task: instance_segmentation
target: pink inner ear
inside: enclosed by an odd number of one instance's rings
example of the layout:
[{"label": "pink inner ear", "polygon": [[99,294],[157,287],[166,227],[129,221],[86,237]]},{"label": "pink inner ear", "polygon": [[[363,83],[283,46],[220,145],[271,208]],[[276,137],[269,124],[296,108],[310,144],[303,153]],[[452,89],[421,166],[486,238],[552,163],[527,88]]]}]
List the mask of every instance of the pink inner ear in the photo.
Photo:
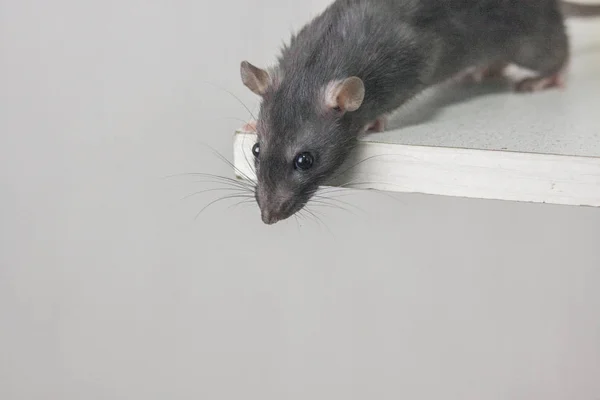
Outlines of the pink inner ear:
[{"label": "pink inner ear", "polygon": [[360,107],[364,94],[364,87],[362,81],[356,77],[351,77],[344,80],[331,82],[326,85],[324,92],[324,103],[326,107],[339,111],[353,111]]},{"label": "pink inner ear", "polygon": [[246,132],[256,132],[256,128],[257,122],[256,120],[252,120],[242,126],[242,130]]},{"label": "pink inner ear", "polygon": [[341,109],[339,105],[339,86],[340,82],[338,81],[328,83],[325,89],[324,95],[325,103],[326,107],[333,109]]}]

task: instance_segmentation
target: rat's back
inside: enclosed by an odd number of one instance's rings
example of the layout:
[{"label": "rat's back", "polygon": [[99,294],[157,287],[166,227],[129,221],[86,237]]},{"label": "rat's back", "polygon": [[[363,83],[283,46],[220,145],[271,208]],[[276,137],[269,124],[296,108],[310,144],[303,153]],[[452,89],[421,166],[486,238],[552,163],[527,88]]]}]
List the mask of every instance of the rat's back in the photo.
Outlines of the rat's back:
[{"label": "rat's back", "polygon": [[308,70],[317,83],[349,75],[358,75],[366,78],[379,72],[384,76],[389,72],[401,70],[410,76],[415,68],[421,68],[423,73],[417,78],[427,81],[427,66],[434,60],[445,60],[446,68],[430,78],[435,81],[468,66],[496,55],[509,47],[516,47],[524,37],[540,38],[554,34],[557,26],[562,28],[562,18],[557,0],[337,0],[320,15],[304,27],[284,50],[280,59],[282,68],[292,74],[300,74],[304,77]]}]

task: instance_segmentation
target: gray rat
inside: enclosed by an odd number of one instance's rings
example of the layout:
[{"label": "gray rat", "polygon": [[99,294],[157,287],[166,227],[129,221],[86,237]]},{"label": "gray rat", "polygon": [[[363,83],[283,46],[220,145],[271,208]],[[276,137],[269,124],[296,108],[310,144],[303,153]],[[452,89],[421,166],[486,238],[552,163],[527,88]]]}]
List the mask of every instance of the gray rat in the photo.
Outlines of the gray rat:
[{"label": "gray rat", "polygon": [[560,86],[569,55],[569,46],[564,23],[565,16],[600,16],[600,5],[583,5],[547,0],[337,0],[301,29],[282,50],[275,67],[265,70],[244,61],[240,64],[243,84],[262,98],[258,117],[255,125],[258,141],[253,147],[257,177],[255,195],[264,223],[271,224],[289,217],[304,207],[319,187],[338,170],[354,147],[360,133],[384,130],[387,115],[426,88],[460,75],[491,75],[501,72],[506,65],[513,64],[535,72],[536,76],[522,79],[514,84],[515,92],[527,92]]}]

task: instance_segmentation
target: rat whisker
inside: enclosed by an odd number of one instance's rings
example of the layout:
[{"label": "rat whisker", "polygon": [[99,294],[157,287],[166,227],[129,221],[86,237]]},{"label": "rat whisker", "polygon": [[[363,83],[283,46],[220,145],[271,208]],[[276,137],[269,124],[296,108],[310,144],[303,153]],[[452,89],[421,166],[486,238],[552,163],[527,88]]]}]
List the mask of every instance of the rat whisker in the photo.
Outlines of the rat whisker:
[{"label": "rat whisker", "polygon": [[350,196],[355,194],[350,190],[348,190],[352,188],[332,188],[328,189],[321,189],[319,190],[314,194],[322,197],[326,196],[328,198],[334,198],[345,197]]},{"label": "rat whisker", "polygon": [[195,176],[202,176],[215,178],[226,179],[233,181],[238,182],[239,180],[229,177],[215,174],[199,172],[186,172],[184,173],[179,173],[168,175],[163,178],[168,179],[176,177]]},{"label": "rat whisker", "polygon": [[358,194],[354,192],[346,191],[342,192],[342,191],[337,192],[333,191],[335,192],[324,192],[319,194],[319,196],[324,197],[331,199],[336,199],[348,197],[355,196]]},{"label": "rat whisker", "polygon": [[[203,185],[201,188],[205,187],[214,191],[219,191],[217,190],[213,190],[214,186],[215,187],[223,188],[223,190],[228,190],[237,192],[249,195],[254,195],[253,191],[246,188],[240,187],[234,185],[230,185],[224,184],[221,182],[210,182],[206,181],[208,182],[201,182],[204,183],[210,183],[210,185]],[[217,186],[217,185],[221,185],[222,186]]]},{"label": "rat whisker", "polygon": [[361,164],[365,162],[375,158],[388,156],[392,156],[394,154],[380,154],[376,155],[370,156],[357,162],[349,167],[333,175],[330,179],[331,180],[332,180],[339,177],[360,165]]},{"label": "rat whisker", "polygon": [[321,190],[325,193],[330,193],[342,190],[349,189],[371,190],[375,190],[378,192],[383,192],[383,190],[373,189],[375,188],[369,188],[355,187],[353,186],[366,185],[376,185],[374,184],[395,186],[399,188],[403,186],[394,184],[389,182],[377,181],[357,181],[358,177],[345,183],[337,185],[333,187],[319,188]]},{"label": "rat whisker", "polygon": [[252,181],[252,179],[245,174],[223,155],[217,150],[211,146],[204,142],[200,142],[200,144],[210,149],[216,157],[226,164],[227,166],[232,168],[235,172],[242,176],[244,179],[248,181]]},{"label": "rat whisker", "polygon": [[317,191],[318,194],[329,194],[333,193],[342,192],[342,194],[348,195],[353,194],[351,190],[352,188],[336,186],[321,186]]},{"label": "rat whisker", "polygon": [[[204,190],[200,191],[200,193],[207,191],[228,190],[235,191],[252,195],[254,194],[254,188],[252,187],[246,186],[238,182],[233,180],[231,181],[226,178],[216,178],[200,177],[202,178],[192,181],[195,183],[203,184],[204,187],[209,186]],[[218,189],[213,187],[217,185]],[[182,200],[188,197],[186,195]]]},{"label": "rat whisker", "polygon": [[304,205],[306,206],[303,208],[304,213],[305,212],[312,217],[315,221],[316,223],[317,221],[321,223],[323,222],[319,219],[318,218],[316,214],[310,209],[308,205]]},{"label": "rat whisker", "polygon": [[305,212],[305,209],[303,208],[295,213],[294,215],[298,215],[303,221],[307,221],[309,220]]},{"label": "rat whisker", "polygon": [[255,202],[255,200],[254,198],[250,198],[248,199],[242,200],[234,204],[229,206],[228,209],[236,208],[240,206],[241,205],[247,205]]},{"label": "rat whisker", "polygon": [[[249,121],[244,121],[244,120],[240,118],[230,117],[223,117],[226,119],[235,120],[241,122],[245,124],[245,126],[249,126],[251,125],[247,122]],[[256,134],[257,132],[257,130],[253,127],[252,126],[251,132]]]},{"label": "rat whisker", "polygon": [[310,200],[310,204],[328,206],[338,208],[348,211],[350,210],[342,206],[343,203],[335,203],[335,199],[321,196],[314,195]]},{"label": "rat whisker", "polygon": [[[340,185],[337,185],[341,188],[352,188],[352,186],[365,185],[372,185],[376,184],[385,185],[389,185],[401,187],[400,185],[396,185],[392,183],[379,181],[358,181],[355,179]],[[362,188],[365,189],[371,189],[369,188]]]},{"label": "rat whisker", "polygon": [[242,195],[236,194],[234,195],[230,195],[219,198],[212,201],[202,208],[196,215],[194,219],[196,220],[203,211],[204,211],[212,205],[218,202],[230,199],[240,198],[249,199],[249,195]]},{"label": "rat whisker", "polygon": [[[406,206],[406,203],[397,198],[390,193],[385,192],[385,191],[372,188],[363,188],[357,187],[356,189],[373,191],[379,195],[385,196],[394,200]],[[391,185],[400,187],[400,185],[396,185],[385,182],[367,181],[365,182],[357,182],[344,184],[343,187],[348,188],[352,188],[352,186],[361,185],[369,185],[378,184]]]},{"label": "rat whisker", "polygon": [[245,124],[242,126],[247,127],[249,126],[253,129],[250,129],[249,132],[256,134],[257,132],[255,128],[251,126],[250,125],[250,121],[247,121],[241,118],[225,116],[220,116],[222,117],[215,117],[211,119],[209,119],[209,121],[216,120],[214,121],[227,120],[237,121]]},{"label": "rat whisker", "polygon": [[293,214],[296,218],[298,226],[299,226],[299,231],[302,226],[305,226],[305,222],[306,223],[311,220],[308,218],[306,213],[304,209],[302,209]]},{"label": "rat whisker", "polygon": [[254,195],[254,191],[252,189],[245,187],[236,185],[229,182],[220,181],[216,180],[215,181],[209,180],[199,180],[194,182],[202,184],[198,190],[204,193],[204,189],[211,191],[219,191],[215,188],[221,188],[224,190],[228,190],[246,194],[250,195]]},{"label": "rat whisker", "polygon": [[243,190],[247,192],[254,192],[254,188],[250,186],[246,186],[238,183],[224,180],[220,180],[216,179],[212,180],[207,178],[205,179],[195,180],[194,183],[205,183],[220,184],[225,185],[229,187],[234,187]]},{"label": "rat whisker", "polygon": [[326,201],[311,199],[310,204],[315,207],[320,207],[331,208],[344,211],[356,216],[354,212],[349,209],[338,204],[333,204]]},{"label": "rat whisker", "polygon": [[208,84],[213,86],[221,90],[222,90],[230,95],[240,103],[246,110],[255,121],[256,119],[254,115],[250,110],[249,108],[240,98],[230,91],[213,83],[206,81],[203,83]]},{"label": "rat whisker", "polygon": [[242,189],[232,188],[223,188],[219,187],[221,188],[215,188],[207,189],[195,192],[187,195],[180,199],[184,200],[192,197],[198,195],[205,193],[217,191],[231,191],[239,193],[246,193],[248,192],[244,192]]},{"label": "rat whisker", "polygon": [[299,219],[297,214],[292,215],[294,216],[298,230],[299,233],[300,231],[300,224]]},{"label": "rat whisker", "polygon": [[[222,160],[224,162],[242,177],[245,181],[252,182],[252,179],[245,173],[239,168],[237,167],[231,162],[223,157]],[[245,154],[243,155],[247,158]]]},{"label": "rat whisker", "polygon": [[318,197],[316,198],[321,199],[325,199],[337,202],[343,204],[347,206],[352,207],[361,212],[365,214],[368,214],[365,210],[360,207],[353,204],[352,203],[341,200],[335,197],[322,197],[317,195]]},{"label": "rat whisker", "polygon": [[317,214],[320,214],[317,212],[312,210],[307,207],[303,208],[311,215],[312,215],[319,225],[321,225],[334,237],[333,233],[331,230],[323,221]]},{"label": "rat whisker", "polygon": [[370,190],[378,194],[389,198],[401,204],[406,206],[407,204],[407,203],[401,200],[390,193],[388,193],[384,191],[372,189],[367,189],[365,190]]},{"label": "rat whisker", "polygon": [[329,199],[325,197],[321,197],[313,196],[314,197],[309,200],[310,205],[321,205],[339,208],[343,209],[345,209],[338,204],[334,204],[327,201],[331,199]]},{"label": "rat whisker", "polygon": [[211,146],[204,142],[200,143],[212,150],[212,152],[228,166],[232,168],[245,179],[249,181],[252,181],[252,179],[237,167],[218,151]]},{"label": "rat whisker", "polygon": [[252,189],[253,189],[254,185],[247,181],[214,174],[195,172],[190,173],[183,173],[167,176],[167,178],[179,176],[196,176],[216,179],[220,181],[227,182]]},{"label": "rat whisker", "polygon": [[303,220],[307,221],[311,221],[317,223],[313,216],[310,215],[307,210],[305,206],[303,209],[296,212],[296,214],[300,216]]},{"label": "rat whisker", "polygon": [[319,188],[316,193],[328,193],[326,194],[337,192],[347,192],[347,190],[346,188],[334,187],[319,187]]}]

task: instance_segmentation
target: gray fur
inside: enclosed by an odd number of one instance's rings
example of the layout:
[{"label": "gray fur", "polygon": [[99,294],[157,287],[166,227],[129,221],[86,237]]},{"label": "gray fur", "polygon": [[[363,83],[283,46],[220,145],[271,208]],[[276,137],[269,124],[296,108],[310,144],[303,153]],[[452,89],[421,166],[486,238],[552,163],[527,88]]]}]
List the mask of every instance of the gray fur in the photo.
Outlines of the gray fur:
[{"label": "gray fur", "polygon": [[[256,163],[258,180],[256,195],[265,223],[272,223],[288,217],[302,208],[320,185],[338,169],[355,145],[357,136],[365,126],[380,116],[396,109],[423,89],[452,77],[469,67],[486,65],[498,61],[512,62],[536,71],[543,76],[554,74],[564,66],[568,56],[568,46],[560,4],[555,0],[337,0],[290,39],[290,44],[283,48],[276,67],[270,71],[271,85],[263,95],[257,126],[261,155]],[[326,108],[323,103],[323,90],[329,82],[343,79],[354,75],[363,80],[366,92],[362,105],[354,112],[342,113]],[[303,151],[311,151],[315,157],[314,167],[307,171],[298,171],[292,166],[295,155]]]}]

